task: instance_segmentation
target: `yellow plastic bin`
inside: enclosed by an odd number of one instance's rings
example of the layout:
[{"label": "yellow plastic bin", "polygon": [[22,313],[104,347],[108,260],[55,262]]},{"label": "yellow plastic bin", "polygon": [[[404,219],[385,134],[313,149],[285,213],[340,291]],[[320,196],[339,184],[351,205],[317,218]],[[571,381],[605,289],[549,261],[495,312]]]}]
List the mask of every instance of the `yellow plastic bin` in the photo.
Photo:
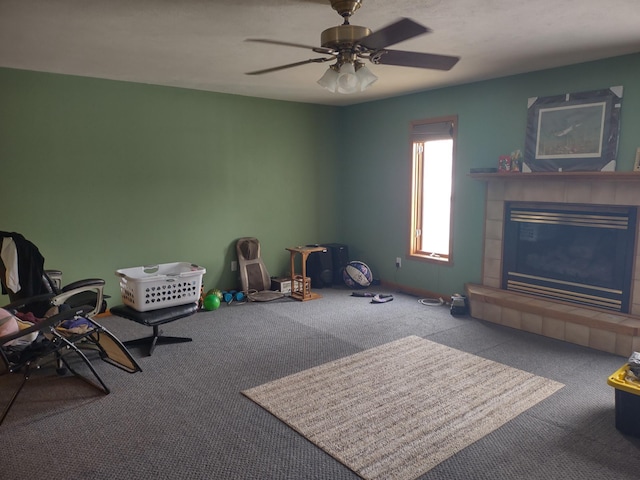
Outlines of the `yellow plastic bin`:
[{"label": "yellow plastic bin", "polygon": [[615,388],[615,426],[621,433],[640,438],[640,383],[628,381],[626,377],[628,371],[629,365],[625,364],[608,378],[607,384]]}]

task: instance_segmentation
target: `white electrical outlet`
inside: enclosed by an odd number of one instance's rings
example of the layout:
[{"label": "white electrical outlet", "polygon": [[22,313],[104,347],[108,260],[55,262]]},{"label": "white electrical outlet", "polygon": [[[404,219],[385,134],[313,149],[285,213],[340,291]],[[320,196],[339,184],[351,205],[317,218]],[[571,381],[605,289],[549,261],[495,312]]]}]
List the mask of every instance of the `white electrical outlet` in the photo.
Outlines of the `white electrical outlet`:
[{"label": "white electrical outlet", "polygon": [[237,261],[231,261],[231,271],[237,271],[238,267]]},{"label": "white electrical outlet", "polygon": [[636,153],[634,165],[634,171],[640,171],[640,147],[638,147],[636,151]]},{"label": "white electrical outlet", "polygon": [[401,268],[401,257],[396,257],[396,262],[395,260],[396,268]]}]

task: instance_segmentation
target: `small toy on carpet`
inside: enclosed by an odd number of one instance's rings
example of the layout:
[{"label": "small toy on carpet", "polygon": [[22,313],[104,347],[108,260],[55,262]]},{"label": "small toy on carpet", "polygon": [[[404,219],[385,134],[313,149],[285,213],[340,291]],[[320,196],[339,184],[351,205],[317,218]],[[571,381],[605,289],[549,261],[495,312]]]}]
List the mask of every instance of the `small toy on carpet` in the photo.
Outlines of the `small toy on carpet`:
[{"label": "small toy on carpet", "polygon": [[374,295],[371,301],[371,303],[386,303],[393,300],[394,299],[392,294],[378,294]]}]

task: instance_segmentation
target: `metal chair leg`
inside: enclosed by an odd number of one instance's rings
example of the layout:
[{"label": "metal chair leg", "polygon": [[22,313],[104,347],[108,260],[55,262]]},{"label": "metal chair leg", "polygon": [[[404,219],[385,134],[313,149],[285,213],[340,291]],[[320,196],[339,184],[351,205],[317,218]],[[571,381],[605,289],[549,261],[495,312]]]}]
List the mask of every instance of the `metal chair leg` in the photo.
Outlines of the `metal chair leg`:
[{"label": "metal chair leg", "polygon": [[26,364],[23,379],[7,405],[4,410],[0,419],[0,424],[1,426],[10,410],[27,381],[30,377],[30,362]]},{"label": "metal chair leg", "polygon": [[110,390],[95,369],[92,364],[86,356],[77,346],[60,335],[57,337],[70,349],[80,356],[84,362],[89,368],[100,384],[102,388],[84,376],[77,373],[70,365],[64,357],[64,355],[61,355],[60,360],[64,363],[68,370],[76,376],[82,379],[91,385],[99,389],[103,390],[105,394],[109,394]]}]

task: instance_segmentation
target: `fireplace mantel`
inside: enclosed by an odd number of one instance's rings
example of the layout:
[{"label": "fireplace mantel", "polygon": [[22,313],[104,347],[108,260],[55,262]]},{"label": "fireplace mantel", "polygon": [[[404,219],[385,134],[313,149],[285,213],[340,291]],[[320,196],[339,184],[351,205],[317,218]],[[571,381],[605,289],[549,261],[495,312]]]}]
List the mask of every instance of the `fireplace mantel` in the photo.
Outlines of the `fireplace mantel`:
[{"label": "fireplace mantel", "polygon": [[506,173],[469,173],[470,177],[478,180],[487,181],[498,181],[503,182],[527,180],[532,181],[548,180],[589,181],[623,181],[640,182],[640,171],[620,172],[556,172]]}]

